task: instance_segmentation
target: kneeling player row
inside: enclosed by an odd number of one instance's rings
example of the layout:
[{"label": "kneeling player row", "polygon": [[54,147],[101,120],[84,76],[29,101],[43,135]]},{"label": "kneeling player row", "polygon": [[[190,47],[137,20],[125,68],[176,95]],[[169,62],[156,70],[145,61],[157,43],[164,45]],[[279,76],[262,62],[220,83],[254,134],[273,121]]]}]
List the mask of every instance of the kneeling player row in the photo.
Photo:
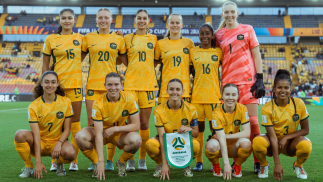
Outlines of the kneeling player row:
[{"label": "kneeling player row", "polygon": [[[275,163],[274,178],[282,179],[282,168],[278,157],[280,153],[290,156],[297,156],[294,166],[298,178],[308,178],[302,166],[311,153],[312,143],[304,136],[308,134],[308,114],[304,104],[301,99],[289,97],[291,81],[288,70],[278,70],[274,82],[274,99],[262,108],[262,125],[266,126],[267,134],[254,139],[253,144],[249,141],[250,127],[247,108],[237,102],[239,95],[238,87],[233,84],[226,84],[222,90],[223,104],[215,105],[212,115],[211,123],[213,131],[206,144],[205,154],[212,164],[213,176],[221,176],[225,179],[231,179],[231,169],[234,177],[242,177],[241,164],[247,160],[253,149],[261,164],[261,170],[258,175],[259,179],[268,177],[268,164],[265,156],[274,156]],[[66,141],[70,133],[70,119],[73,115],[70,99],[64,97],[64,92],[59,86],[57,74],[51,71],[47,71],[43,75],[40,83],[35,89],[36,100],[31,103],[28,109],[28,118],[32,131],[20,130],[15,134],[15,143],[16,149],[25,164],[25,170],[19,177],[28,177],[33,171],[36,178],[43,178],[42,169],[46,170],[41,160],[41,156],[50,156],[57,160],[57,175],[67,175],[62,164],[71,162],[76,156],[76,150],[72,144]],[[125,163],[132,158],[141,145],[142,140],[138,132],[140,125],[138,107],[132,95],[122,91],[121,77],[116,73],[112,72],[107,75],[105,81],[106,94],[101,95],[93,104],[92,117],[94,121],[94,127],[87,127],[78,132],[75,137],[77,144],[85,156],[92,161],[93,169],[93,177],[100,179],[105,179],[103,149],[103,145],[111,143],[124,151],[117,162],[118,176],[126,176]],[[182,82],[176,78],[168,83],[166,90],[169,98],[167,102],[156,107],[154,111],[155,123],[158,132],[157,136],[148,140],[145,146],[148,154],[157,164],[156,171],[152,176],[169,179],[170,169],[165,156],[164,141],[161,136],[165,133],[171,133],[175,132],[182,133],[192,131],[192,135],[196,138],[199,134],[196,108],[182,99],[184,91]],[[201,147],[197,141],[193,138],[194,158],[196,157]],[[189,166],[184,169],[184,175],[191,178],[193,174]],[[222,156],[224,161],[223,174],[218,161]],[[236,158],[232,171],[228,158]],[[36,165],[34,170],[31,156],[36,157]],[[298,124],[301,124],[301,129],[296,131]]]}]

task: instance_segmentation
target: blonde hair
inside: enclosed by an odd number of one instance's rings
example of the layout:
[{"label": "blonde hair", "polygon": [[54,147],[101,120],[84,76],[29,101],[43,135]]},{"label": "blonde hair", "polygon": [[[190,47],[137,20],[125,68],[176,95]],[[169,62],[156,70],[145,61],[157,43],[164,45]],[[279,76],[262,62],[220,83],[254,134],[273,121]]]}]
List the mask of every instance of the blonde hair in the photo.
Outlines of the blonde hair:
[{"label": "blonde hair", "polygon": [[[236,7],[236,11],[238,12],[238,8],[236,4],[237,3],[235,3],[231,1],[228,1],[224,3],[221,8],[223,14],[224,8],[225,6],[232,5]],[[218,28],[215,32],[215,33],[219,30],[225,27],[226,25],[225,20],[222,16],[221,21]]]},{"label": "blonde hair", "polygon": [[112,12],[107,8],[101,8],[97,11],[96,16],[96,20],[98,16],[98,13],[101,11],[106,11],[110,13],[112,19]]},{"label": "blonde hair", "polygon": [[[169,23],[170,19],[173,15],[175,15],[179,17],[182,24],[183,24],[183,19],[181,14],[177,13],[174,13],[170,14],[167,20],[167,25]],[[164,37],[165,37],[165,38],[170,36],[170,29],[168,28],[166,33]],[[180,34],[181,36],[181,31]]]}]

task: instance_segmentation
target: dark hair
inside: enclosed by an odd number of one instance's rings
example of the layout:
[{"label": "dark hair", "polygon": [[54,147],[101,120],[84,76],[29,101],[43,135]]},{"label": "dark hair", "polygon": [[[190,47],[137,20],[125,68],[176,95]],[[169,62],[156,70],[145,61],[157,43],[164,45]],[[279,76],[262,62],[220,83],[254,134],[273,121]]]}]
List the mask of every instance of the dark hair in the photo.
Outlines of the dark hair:
[{"label": "dark hair", "polygon": [[[69,8],[68,8],[61,10],[59,14],[59,18],[64,12],[68,11],[73,14],[73,15],[75,19],[75,14],[73,10]],[[62,32],[62,28],[61,24],[58,28],[57,32],[56,33],[56,34],[60,34]]]},{"label": "dark hair", "polygon": [[237,90],[239,96],[239,90],[237,86],[237,85],[230,83],[228,83],[224,85],[222,89],[221,94],[223,94],[223,93],[225,89],[225,88],[230,87],[235,87]]},{"label": "dark hair", "polygon": [[105,84],[107,79],[107,78],[111,78],[112,77],[116,78],[120,78],[120,82],[124,81],[123,80],[123,79],[118,73],[114,72],[110,72],[110,73],[106,75],[105,80]]},{"label": "dark hair", "polygon": [[[50,74],[54,75],[56,78],[58,82],[58,76],[56,72],[52,71],[47,71],[45,72],[44,72],[42,76],[40,81],[38,82],[34,88],[33,95],[33,99],[36,99],[44,94],[43,87],[41,85],[42,80],[43,82],[44,77]],[[54,93],[58,95],[65,96],[65,93],[62,87],[59,85]]]},{"label": "dark hair", "polygon": [[[145,12],[148,16],[149,19],[149,15],[148,12],[144,9],[140,9],[136,12],[135,16],[136,18],[138,14],[142,12]],[[131,41],[132,46],[133,44],[132,43],[133,39],[136,34],[136,30],[133,34]],[[146,31],[148,33],[150,33],[150,28],[149,30],[148,26],[147,24]]]},{"label": "dark hair", "polygon": [[175,79],[171,79],[168,83],[167,85],[167,89],[168,89],[168,85],[173,82],[177,82],[181,84],[182,89],[183,89],[183,85],[182,81],[176,78]]},{"label": "dark hair", "polygon": [[216,46],[216,42],[214,38],[213,39],[214,31],[213,27],[209,24],[205,23],[206,24],[202,24],[199,29],[199,34],[201,30],[201,29],[205,27],[209,28],[210,32],[211,30],[212,35],[211,44],[211,48],[215,48]]}]

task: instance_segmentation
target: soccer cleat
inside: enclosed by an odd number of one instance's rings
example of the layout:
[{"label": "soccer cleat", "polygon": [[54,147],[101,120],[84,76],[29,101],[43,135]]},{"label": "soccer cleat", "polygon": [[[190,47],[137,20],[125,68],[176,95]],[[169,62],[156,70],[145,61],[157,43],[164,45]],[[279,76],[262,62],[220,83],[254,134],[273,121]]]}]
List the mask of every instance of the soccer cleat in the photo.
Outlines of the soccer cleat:
[{"label": "soccer cleat", "polygon": [[118,167],[118,171],[117,175],[123,177],[123,176],[127,176],[126,171],[126,164],[122,163],[119,159],[116,163],[117,167]]},{"label": "soccer cleat", "polygon": [[94,171],[94,165],[96,164],[91,163],[90,168],[89,166],[88,171]]},{"label": "soccer cleat", "polygon": [[57,170],[57,166],[56,159],[51,165],[50,171],[56,171]]},{"label": "soccer cleat", "polygon": [[241,165],[238,165],[234,164],[233,169],[233,173],[232,173],[234,177],[242,177],[242,172]]},{"label": "soccer cleat", "polygon": [[89,167],[93,167],[93,170],[92,177],[97,177],[97,167],[98,163],[94,164],[90,164],[92,165]]},{"label": "soccer cleat", "polygon": [[219,177],[223,176],[222,169],[221,171],[220,164],[218,163],[216,164],[212,164],[213,166],[213,175]]},{"label": "soccer cleat", "polygon": [[153,175],[155,177],[159,177],[160,171],[161,173],[162,165],[164,164],[159,164],[161,165],[157,165],[155,168],[155,171]]},{"label": "soccer cleat", "polygon": [[139,159],[138,166],[138,170],[142,171],[146,171],[147,170],[146,161],[145,159]]},{"label": "soccer cleat", "polygon": [[201,162],[197,162],[195,168],[194,166],[193,171],[198,171],[198,172],[203,170],[204,164]]},{"label": "soccer cleat", "polygon": [[307,174],[304,169],[303,167],[297,167],[296,168],[295,163],[294,161],[293,168],[297,175],[297,178],[303,179],[307,179]]},{"label": "soccer cleat", "polygon": [[257,163],[254,163],[254,172],[255,174],[259,174],[259,173],[261,169],[261,165],[258,161]]},{"label": "soccer cleat", "polygon": [[107,160],[105,168],[105,171],[113,171],[114,170],[114,166],[113,165],[112,160]]},{"label": "soccer cleat", "polygon": [[21,171],[24,172],[18,176],[22,178],[27,178],[28,177],[32,174],[34,169],[33,168],[25,167],[24,168],[23,167]]},{"label": "soccer cleat", "polygon": [[189,177],[193,177],[193,174],[191,170],[190,166],[186,166],[188,167],[184,168],[184,176]]},{"label": "soccer cleat", "polygon": [[78,171],[78,165],[74,162],[73,162],[70,164],[69,171]]},{"label": "soccer cleat", "polygon": [[261,166],[260,169],[260,170],[258,174],[258,178],[268,178],[268,175],[269,165],[265,166]]},{"label": "soccer cleat", "polygon": [[57,164],[57,168],[56,173],[58,176],[65,176],[66,174],[66,172],[64,168],[64,164]]},{"label": "soccer cleat", "polygon": [[135,161],[133,160],[128,160],[127,163],[126,171],[129,172],[134,172],[135,170]]},{"label": "soccer cleat", "polygon": [[232,170],[232,174],[234,172],[234,168],[235,162],[233,162],[231,166]]}]

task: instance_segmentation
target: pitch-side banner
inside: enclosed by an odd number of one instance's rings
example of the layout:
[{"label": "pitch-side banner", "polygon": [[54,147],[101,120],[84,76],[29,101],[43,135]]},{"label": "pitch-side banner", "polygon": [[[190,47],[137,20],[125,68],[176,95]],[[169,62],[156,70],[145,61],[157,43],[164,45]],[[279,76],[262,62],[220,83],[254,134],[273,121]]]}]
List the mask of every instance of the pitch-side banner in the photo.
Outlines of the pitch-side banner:
[{"label": "pitch-side banner", "polygon": [[193,149],[192,136],[192,134],[190,130],[189,132],[179,134],[179,133],[163,133],[164,141],[165,155],[168,162],[171,166],[182,169],[188,166],[192,162],[194,153]]}]

